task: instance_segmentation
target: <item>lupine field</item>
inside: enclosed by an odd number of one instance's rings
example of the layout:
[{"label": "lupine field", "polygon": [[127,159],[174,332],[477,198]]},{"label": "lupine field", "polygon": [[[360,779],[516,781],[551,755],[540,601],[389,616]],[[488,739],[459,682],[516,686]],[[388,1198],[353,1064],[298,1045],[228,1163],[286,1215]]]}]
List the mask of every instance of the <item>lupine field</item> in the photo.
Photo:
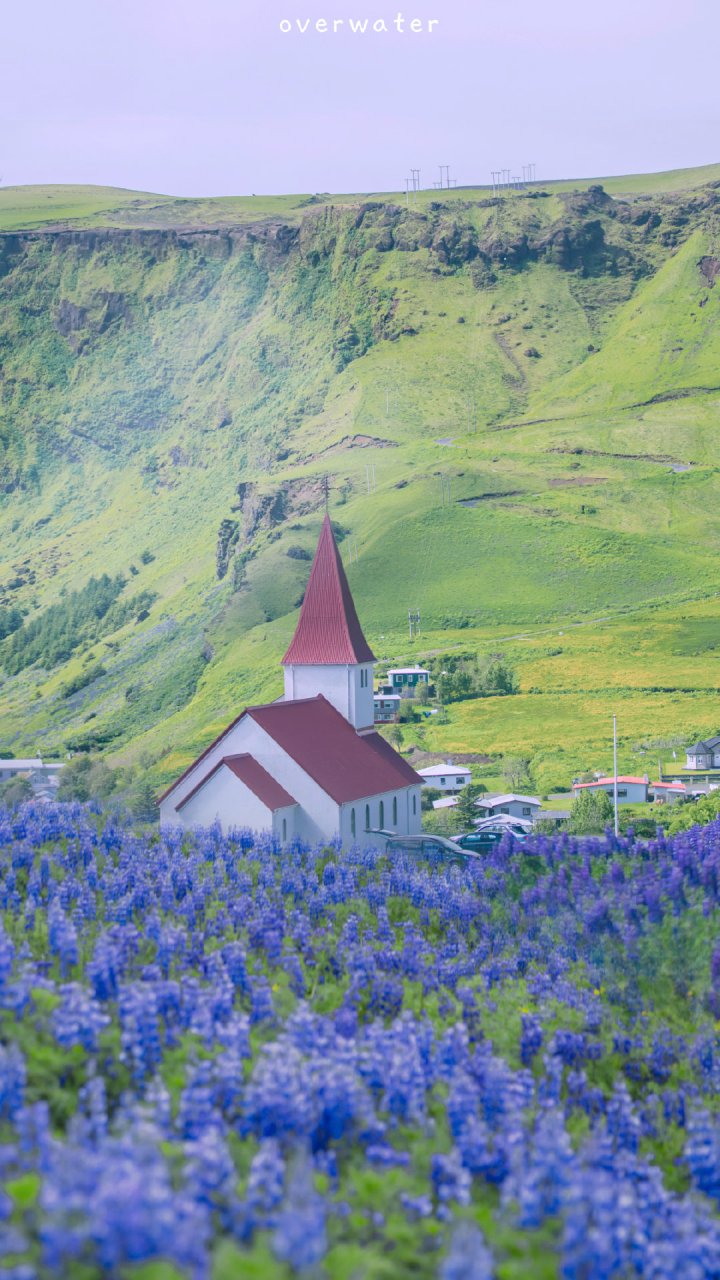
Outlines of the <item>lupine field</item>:
[{"label": "lupine field", "polygon": [[720,1276],[720,1022],[720,824],[652,842],[539,838],[521,849],[510,841],[468,867],[445,868],[334,848],[278,848],[251,833],[143,834],[81,806],[0,810],[0,1278],[5,1279],[223,1280],[303,1275],[338,1280],[425,1277],[443,1280],[603,1280],[610,1277],[691,1280]]}]

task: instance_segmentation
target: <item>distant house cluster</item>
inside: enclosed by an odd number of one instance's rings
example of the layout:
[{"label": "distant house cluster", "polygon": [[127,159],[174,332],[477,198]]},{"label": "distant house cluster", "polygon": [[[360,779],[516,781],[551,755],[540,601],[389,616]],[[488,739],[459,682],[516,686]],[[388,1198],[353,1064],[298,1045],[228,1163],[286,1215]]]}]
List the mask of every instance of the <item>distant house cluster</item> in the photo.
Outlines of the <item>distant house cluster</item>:
[{"label": "distant house cluster", "polygon": [[64,761],[45,761],[40,757],[0,759],[0,783],[18,776],[26,778],[31,784],[35,798],[42,800],[52,800],[56,794],[59,785],[61,772],[64,767]]},{"label": "distant house cluster", "polygon": [[398,721],[401,699],[413,697],[420,685],[430,686],[430,674],[429,670],[417,665],[412,667],[396,668],[389,669],[386,676],[378,686],[373,698],[374,706],[374,722],[382,724],[393,723]]}]

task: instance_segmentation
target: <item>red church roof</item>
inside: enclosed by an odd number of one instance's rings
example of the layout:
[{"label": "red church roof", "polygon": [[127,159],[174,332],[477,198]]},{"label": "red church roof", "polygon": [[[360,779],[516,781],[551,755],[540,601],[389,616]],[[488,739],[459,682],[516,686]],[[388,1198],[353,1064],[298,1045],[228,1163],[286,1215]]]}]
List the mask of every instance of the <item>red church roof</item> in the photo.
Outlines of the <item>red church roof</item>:
[{"label": "red church roof", "polygon": [[251,754],[245,754],[226,756],[207,773],[178,805],[178,810],[182,809],[192,798],[221,768],[226,767],[271,811],[295,805],[296,801],[259,763]]},{"label": "red church roof", "polygon": [[294,637],[283,659],[283,665],[298,664],[325,665],[350,665],[374,661],[374,657],[363,634],[334,536],[329,516],[325,516],[318,544]]},{"label": "red church roof", "polygon": [[[424,779],[377,733],[359,735],[350,723],[321,695],[308,699],[278,702],[244,709],[159,798],[162,803],[247,714],[337,803],[344,803],[382,793],[422,784]],[[226,757],[209,771],[181,803],[180,808],[221,765],[244,757]],[[287,798],[286,804],[296,803],[257,762],[252,761]]]},{"label": "red church roof", "polygon": [[354,728],[321,694],[314,698],[276,703],[249,709],[247,713],[336,803],[344,803],[385,792],[422,784],[423,780],[401,756],[377,733],[358,735]]}]

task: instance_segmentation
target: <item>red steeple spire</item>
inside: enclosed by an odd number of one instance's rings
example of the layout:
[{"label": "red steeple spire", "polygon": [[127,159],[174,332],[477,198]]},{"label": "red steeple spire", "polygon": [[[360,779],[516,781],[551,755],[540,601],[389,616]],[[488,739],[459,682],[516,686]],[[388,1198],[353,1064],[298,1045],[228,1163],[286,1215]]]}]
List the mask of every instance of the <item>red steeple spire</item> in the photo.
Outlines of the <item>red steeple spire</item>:
[{"label": "red steeple spire", "polygon": [[334,536],[329,516],[325,515],[323,524],[295,634],[283,659],[283,665],[350,665],[375,661],[363,634]]}]

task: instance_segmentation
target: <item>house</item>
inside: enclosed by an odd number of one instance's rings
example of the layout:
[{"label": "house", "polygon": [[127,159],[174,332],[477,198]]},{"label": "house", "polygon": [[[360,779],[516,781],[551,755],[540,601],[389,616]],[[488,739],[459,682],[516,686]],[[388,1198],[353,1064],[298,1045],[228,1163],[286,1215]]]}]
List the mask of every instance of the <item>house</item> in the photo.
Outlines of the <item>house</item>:
[{"label": "house", "polygon": [[[647,775],[643,777],[618,775],[617,780],[618,804],[631,804],[647,802],[649,797],[649,780]],[[587,790],[594,792],[605,792],[612,799],[614,795],[615,783],[615,777],[602,777],[592,782],[578,783],[573,783],[573,791],[575,796]]]},{"label": "house", "polygon": [[419,775],[423,780],[423,785],[434,787],[442,791],[451,792],[457,792],[472,781],[472,776],[469,768],[459,765],[453,765],[450,760],[442,764],[433,765],[417,771]]},{"label": "house", "polygon": [[282,843],[296,838],[310,842],[326,841],[338,835],[346,845],[374,846],[378,830],[417,835],[421,830],[420,778],[412,768],[373,728],[373,671],[375,659],[363,634],[328,516],[324,521],[295,633],[283,659],[285,695],[276,702],[246,708],[165,792],[160,801],[161,824],[195,828],[218,822],[224,832],[243,827],[271,831]]},{"label": "house", "polygon": [[396,721],[398,717],[401,698],[400,694],[393,693],[389,693],[381,691],[373,694],[374,718],[374,723],[392,723]]},{"label": "house", "polygon": [[669,782],[659,781],[651,784],[652,797],[656,803],[661,803],[674,804],[680,799],[685,798],[688,793],[685,784],[681,782]]},{"label": "house", "polygon": [[414,667],[390,669],[387,674],[387,683],[392,686],[394,691],[399,691],[407,696],[412,695],[420,684],[430,685],[430,671],[419,666]]},{"label": "house", "polygon": [[0,782],[20,774],[28,777],[34,787],[56,788],[59,784],[60,774],[64,766],[64,761],[45,761],[40,757],[34,758],[6,758],[0,759]]},{"label": "house", "polygon": [[475,802],[480,818],[492,818],[501,815],[507,815],[513,818],[523,819],[531,822],[537,814],[541,807],[541,800],[535,797],[508,793],[506,794],[493,794],[481,795]]},{"label": "house", "polygon": [[720,734],[697,743],[693,746],[686,749],[686,767],[690,770],[720,768]]}]

